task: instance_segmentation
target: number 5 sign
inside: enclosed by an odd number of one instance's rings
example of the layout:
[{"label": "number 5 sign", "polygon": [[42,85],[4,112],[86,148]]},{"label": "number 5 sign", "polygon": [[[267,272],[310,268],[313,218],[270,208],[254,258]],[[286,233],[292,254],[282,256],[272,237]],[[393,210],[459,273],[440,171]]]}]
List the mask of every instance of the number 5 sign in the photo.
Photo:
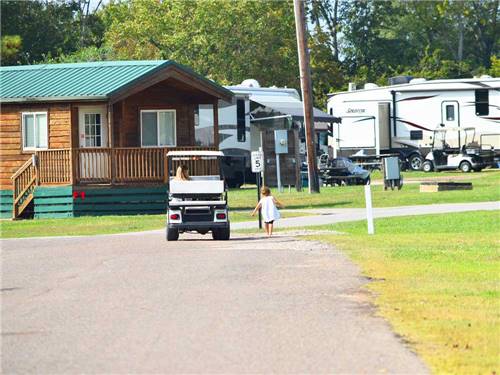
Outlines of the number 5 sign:
[{"label": "number 5 sign", "polygon": [[263,153],[260,151],[254,151],[252,152],[251,153],[251,164],[252,172],[255,173],[259,173],[263,171]]}]

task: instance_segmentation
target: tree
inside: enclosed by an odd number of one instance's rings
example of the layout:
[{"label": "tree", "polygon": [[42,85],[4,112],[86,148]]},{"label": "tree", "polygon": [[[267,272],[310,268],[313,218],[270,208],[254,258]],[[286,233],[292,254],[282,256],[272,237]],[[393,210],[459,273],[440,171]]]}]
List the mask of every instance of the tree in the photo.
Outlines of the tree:
[{"label": "tree", "polygon": [[[99,17],[81,4],[86,3],[90,0],[61,0],[49,1],[33,0],[27,1],[3,0],[0,3],[1,13],[2,54],[1,65],[18,64],[30,64],[45,61],[63,54],[68,54],[90,45],[100,45],[104,29]],[[12,54],[12,43],[15,39],[17,52]]]},{"label": "tree", "polygon": [[191,67],[196,71],[222,83],[238,83],[247,78],[254,78],[264,85],[298,86],[298,71],[293,12],[293,8],[290,2],[269,2],[217,0],[195,1],[172,0],[159,2],[147,0],[137,0],[129,2],[113,3],[106,7],[104,18],[108,26],[105,36],[106,43],[113,48],[119,58],[128,59],[150,59],[154,58],[171,59]]}]

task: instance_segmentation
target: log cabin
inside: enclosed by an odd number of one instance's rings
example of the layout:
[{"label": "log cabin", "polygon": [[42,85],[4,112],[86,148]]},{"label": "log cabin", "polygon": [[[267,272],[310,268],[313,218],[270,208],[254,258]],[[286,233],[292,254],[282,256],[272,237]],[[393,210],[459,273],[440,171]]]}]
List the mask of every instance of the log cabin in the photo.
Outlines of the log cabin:
[{"label": "log cabin", "polygon": [[7,67],[0,67],[0,97],[1,103],[0,126],[0,214],[2,218],[16,218],[32,214],[35,218],[115,214],[154,213],[164,212],[166,199],[165,180],[169,174],[165,171],[165,157],[168,150],[195,150],[195,125],[198,106],[207,104],[213,106],[213,145],[208,149],[218,149],[219,140],[218,123],[218,100],[232,100],[232,92],[186,67],[170,60],[154,61],[116,61]]}]

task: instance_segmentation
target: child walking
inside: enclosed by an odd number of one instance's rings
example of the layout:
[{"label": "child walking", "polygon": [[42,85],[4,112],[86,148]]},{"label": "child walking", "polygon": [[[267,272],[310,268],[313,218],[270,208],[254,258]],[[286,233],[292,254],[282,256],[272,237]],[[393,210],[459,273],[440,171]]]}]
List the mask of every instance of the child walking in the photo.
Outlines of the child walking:
[{"label": "child walking", "polygon": [[273,225],[274,221],[279,219],[280,215],[277,207],[284,208],[283,204],[270,194],[272,193],[269,188],[264,185],[261,189],[261,193],[263,196],[250,216],[254,216],[260,208],[262,213],[265,224],[265,231],[268,236],[272,236],[273,229]]}]

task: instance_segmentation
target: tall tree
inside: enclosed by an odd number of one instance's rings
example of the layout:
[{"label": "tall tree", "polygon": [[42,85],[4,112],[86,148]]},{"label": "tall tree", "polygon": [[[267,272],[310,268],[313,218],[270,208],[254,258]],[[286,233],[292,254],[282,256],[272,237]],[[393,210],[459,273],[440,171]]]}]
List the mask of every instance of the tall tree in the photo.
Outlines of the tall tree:
[{"label": "tall tree", "polygon": [[265,85],[285,85],[298,87],[297,59],[292,5],[290,1],[276,2],[213,0],[200,1],[184,0],[160,1],[136,0],[108,5],[104,17],[108,25],[105,40],[121,58],[145,59],[156,58],[172,59],[187,65],[199,72],[223,83],[238,83],[247,78],[255,78]]},{"label": "tall tree", "polygon": [[[90,0],[60,0],[50,1],[32,0],[28,1],[8,0],[0,0],[1,14],[2,56],[1,65],[28,64],[44,61],[60,55],[74,52],[83,47],[90,45],[98,45],[101,41],[104,29],[99,17],[92,13],[89,8],[81,4]],[[15,39],[17,47],[17,53],[12,54],[12,43]]]}]

